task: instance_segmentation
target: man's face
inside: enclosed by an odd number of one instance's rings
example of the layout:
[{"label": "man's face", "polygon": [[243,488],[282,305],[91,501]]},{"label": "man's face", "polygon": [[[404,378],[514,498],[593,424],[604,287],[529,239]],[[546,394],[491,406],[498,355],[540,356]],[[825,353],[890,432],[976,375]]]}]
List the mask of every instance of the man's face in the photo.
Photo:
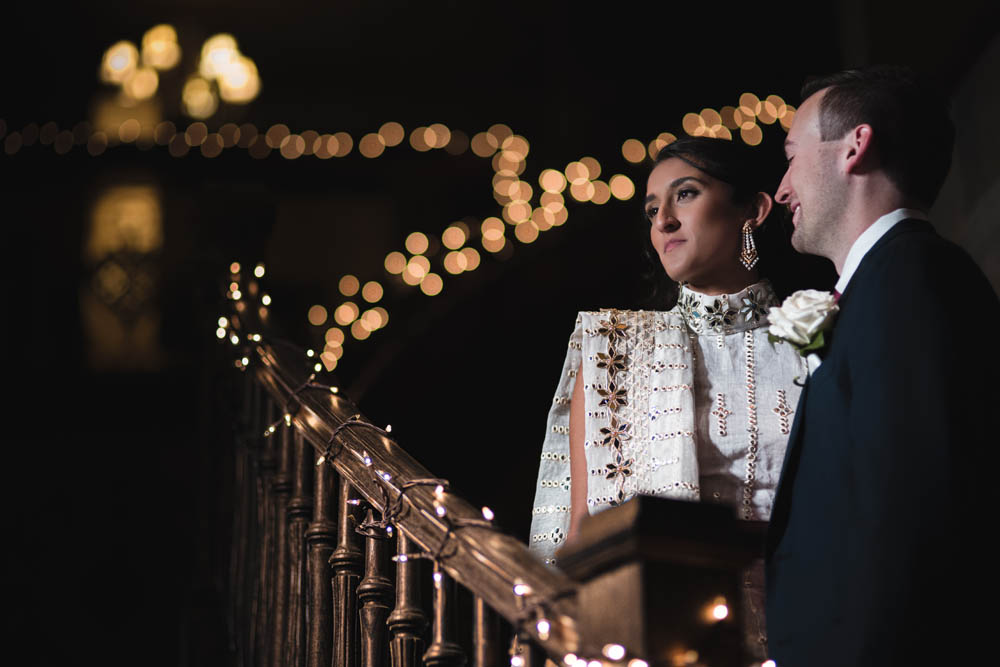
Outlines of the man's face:
[{"label": "man's face", "polygon": [[785,143],[785,149],[788,166],[774,199],[791,210],[794,229],[791,239],[792,246],[799,252],[831,257],[845,199],[844,182],[838,176],[836,165],[838,141],[822,141],[820,126],[820,103],[826,90],[821,90],[804,101],[796,113]]}]

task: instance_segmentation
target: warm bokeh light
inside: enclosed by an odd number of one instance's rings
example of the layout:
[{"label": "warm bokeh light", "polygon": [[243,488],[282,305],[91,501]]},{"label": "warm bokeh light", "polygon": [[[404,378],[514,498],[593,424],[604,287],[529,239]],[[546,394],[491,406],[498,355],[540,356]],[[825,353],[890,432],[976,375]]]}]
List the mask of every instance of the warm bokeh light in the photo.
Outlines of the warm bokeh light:
[{"label": "warm bokeh light", "polygon": [[508,196],[512,201],[519,202],[526,202],[531,200],[533,193],[532,187],[526,182],[518,180],[512,182],[508,188]]},{"label": "warm bokeh light", "polygon": [[224,147],[229,148],[235,146],[239,142],[241,134],[240,129],[235,123],[225,123],[219,128],[218,133],[223,142]]},{"label": "warm bokeh light", "polygon": [[537,226],[530,219],[516,226],[514,232],[517,239],[522,243],[529,244],[537,240],[539,233]]},{"label": "warm bokeh light", "polygon": [[124,143],[129,143],[134,141],[138,138],[142,128],[138,120],[134,119],[128,119],[119,126],[119,139]]},{"label": "warm bokeh light", "polygon": [[495,240],[502,238],[505,232],[504,223],[499,219],[495,217],[488,217],[481,223],[481,234],[484,239]]},{"label": "warm bokeh light", "polygon": [[233,262],[230,266],[230,271],[232,274],[236,274],[240,272],[241,269],[241,265],[237,262]]},{"label": "warm bokeh light", "polygon": [[475,270],[480,265],[480,255],[474,248],[466,247],[461,250],[461,252],[464,256],[466,260],[465,270],[470,271]]},{"label": "warm bokeh light", "polygon": [[592,183],[594,191],[590,199],[591,202],[598,205],[602,205],[608,202],[611,197],[611,192],[608,184],[600,180],[594,180]]},{"label": "warm bokeh light", "polygon": [[396,146],[402,142],[405,137],[405,132],[403,126],[397,122],[391,121],[383,124],[379,129],[378,133],[383,139],[385,146],[392,147]]},{"label": "warm bokeh light", "polygon": [[281,141],[280,148],[281,156],[287,159],[296,159],[302,156],[305,150],[305,141],[300,135],[294,134],[290,134]]},{"label": "warm bokeh light", "polygon": [[565,189],[567,181],[564,174],[554,169],[544,169],[539,176],[539,183],[543,190],[548,193],[560,193]]},{"label": "warm bokeh light", "polygon": [[138,67],[123,81],[123,92],[134,100],[143,100],[152,97],[156,92],[159,82],[159,78],[155,69],[148,67]]},{"label": "warm bokeh light", "polygon": [[609,185],[612,195],[619,200],[627,200],[632,198],[635,193],[635,186],[629,177],[621,174],[615,174],[609,181]]},{"label": "warm bokeh light", "polygon": [[492,161],[492,165],[495,172],[507,174],[518,175],[523,172],[526,164],[524,160],[514,160],[509,157],[503,151],[495,154]]},{"label": "warm bokeh light", "polygon": [[761,143],[763,136],[761,128],[757,125],[753,125],[752,127],[741,129],[740,134],[744,142],[751,146],[755,146]]},{"label": "warm bokeh light", "polygon": [[483,238],[481,241],[482,247],[487,251],[493,253],[501,252],[506,244],[506,239],[502,236],[498,238]]},{"label": "warm bokeh light", "polygon": [[200,149],[202,156],[208,158],[214,158],[221,154],[223,147],[223,142],[220,136],[216,133],[211,133],[206,137],[205,141],[201,144]]},{"label": "warm bokeh light", "polygon": [[182,95],[182,101],[185,112],[190,117],[203,119],[208,118],[214,114],[218,106],[218,99],[208,80],[195,76],[188,79],[183,88]]},{"label": "warm bokeh light", "polygon": [[590,176],[588,168],[581,162],[575,161],[569,163],[564,170],[567,180],[573,185],[579,185],[588,181]]},{"label": "warm bokeh light", "polygon": [[731,130],[739,129],[740,123],[736,120],[737,108],[730,106],[724,106],[720,111],[721,124]]},{"label": "warm bokeh light", "polygon": [[426,142],[426,127],[420,126],[413,130],[410,135],[410,141],[411,147],[419,152],[425,152],[431,150],[432,146]]},{"label": "warm bokeh light", "polygon": [[345,338],[342,330],[336,327],[331,327],[325,332],[324,337],[327,346],[337,347],[343,344]]},{"label": "warm bokeh light", "polygon": [[504,124],[501,123],[492,125],[487,131],[496,143],[496,147],[501,147],[504,141],[513,134],[511,128]]},{"label": "warm bokeh light", "polygon": [[338,281],[338,289],[342,295],[350,297],[356,295],[360,287],[360,282],[354,275],[346,274]]},{"label": "warm bokeh light", "polygon": [[791,105],[786,105],[785,112],[780,118],[780,124],[786,131],[790,129],[793,120],[795,115],[796,111],[795,107]]},{"label": "warm bokeh light", "polygon": [[760,101],[758,97],[752,93],[747,92],[742,94],[739,99],[740,111],[746,116],[755,116],[760,110]]},{"label": "warm bokeh light", "polygon": [[481,132],[474,135],[470,143],[473,153],[480,157],[487,158],[492,156],[496,151],[498,147],[495,137],[486,132]]},{"label": "warm bokeh light", "polygon": [[384,262],[384,266],[387,272],[397,275],[401,274],[406,266],[407,262],[405,256],[396,250],[387,254]]},{"label": "warm bokeh light", "polygon": [[687,113],[683,118],[682,123],[682,127],[687,134],[694,136],[702,136],[704,133],[705,124],[704,120],[699,114],[691,113]]},{"label": "warm bokeh light", "polygon": [[513,161],[521,161],[525,160],[530,150],[530,144],[523,136],[517,135],[511,135],[502,141],[501,148],[504,152],[507,158]]},{"label": "warm bokeh light", "polygon": [[383,288],[380,283],[373,281],[368,281],[362,289],[362,296],[364,300],[370,303],[377,303],[383,296]]},{"label": "warm bokeh light", "polygon": [[623,144],[621,149],[623,157],[628,161],[632,163],[637,163],[642,162],[646,155],[646,150],[644,145],[636,139],[627,139]]},{"label": "warm bokeh light", "polygon": [[414,255],[418,255],[426,252],[429,246],[429,241],[426,235],[420,232],[413,232],[406,237],[405,244],[407,251]]},{"label": "warm bokeh light", "polygon": [[334,134],[331,139],[337,141],[337,148],[333,152],[334,157],[343,157],[349,154],[353,147],[353,138],[346,132],[341,131]]},{"label": "warm bokeh light", "polygon": [[598,161],[592,157],[585,157],[580,159],[580,163],[586,167],[589,179],[593,180],[599,177],[601,172],[601,167]]},{"label": "warm bokeh light", "polygon": [[190,124],[184,134],[185,142],[192,147],[200,146],[204,141],[208,134],[208,129],[205,123],[199,121]]},{"label": "warm bokeh light", "polygon": [[203,44],[198,68],[201,76],[207,79],[213,79],[222,75],[223,71],[234,63],[240,55],[235,37],[229,34],[221,33],[208,38]]},{"label": "warm bokeh light", "polygon": [[460,130],[452,130],[450,140],[444,149],[451,155],[459,155],[465,152],[469,146],[469,139],[467,135]]},{"label": "warm bokeh light", "polygon": [[660,150],[671,143],[676,140],[676,136],[669,132],[665,132],[658,135],[655,139],[651,141],[648,147],[648,153],[651,159],[655,160]]},{"label": "warm bokeh light", "polygon": [[423,277],[423,272],[419,275],[415,274],[412,269],[416,268],[417,272],[422,270],[418,267],[411,266],[408,262],[401,274],[403,281],[408,285],[414,286],[418,285]]},{"label": "warm bokeh light", "polygon": [[101,65],[100,74],[101,80],[108,83],[122,84],[138,67],[139,53],[137,48],[132,42],[123,40],[111,45],[104,54]]},{"label": "warm bokeh light", "polygon": [[290,131],[287,125],[283,123],[278,123],[270,127],[265,134],[265,140],[268,146],[272,148],[279,148],[284,140],[290,135]]},{"label": "warm bokeh light", "polygon": [[726,618],[729,614],[728,607],[724,604],[718,604],[713,607],[712,612],[712,616],[717,620],[722,620]]},{"label": "warm bokeh light", "polygon": [[338,359],[332,354],[325,351],[319,356],[325,368],[328,372],[333,371],[336,367],[338,363]]},{"label": "warm bokeh light", "polygon": [[180,61],[181,50],[178,44],[176,31],[171,25],[161,24],[148,29],[142,39],[142,60],[145,65],[161,70],[171,69]]},{"label": "warm bokeh light", "polygon": [[427,258],[421,255],[415,255],[407,264],[407,272],[418,278],[423,278],[430,270],[430,263]]},{"label": "warm bokeh light", "polygon": [[260,91],[261,83],[256,65],[250,58],[238,54],[236,58],[221,70],[218,76],[219,94],[224,101],[235,104],[245,104],[256,98]]},{"label": "warm bokeh light", "polygon": [[326,308],[321,305],[313,305],[309,310],[307,315],[309,323],[315,326],[322,326],[327,320],[328,316]]},{"label": "warm bokeh light", "polygon": [[348,301],[338,306],[334,313],[334,320],[342,326],[345,326],[356,320],[360,312],[358,307],[355,303]]},{"label": "warm bokeh light", "polygon": [[444,125],[440,123],[435,123],[426,128],[424,138],[426,143],[433,148],[444,148],[450,142],[451,136],[451,131]]},{"label": "warm bokeh light", "polygon": [[528,219],[531,213],[531,205],[525,202],[513,202],[503,206],[502,215],[505,221],[513,225],[520,223]]},{"label": "warm bokeh light", "polygon": [[423,279],[420,284],[420,288],[423,293],[429,296],[433,296],[438,294],[442,291],[443,285],[442,277],[435,273],[428,273]]},{"label": "warm bokeh light", "polygon": [[559,193],[545,192],[540,196],[540,205],[553,213],[565,207],[563,195]]},{"label": "warm bokeh light", "polygon": [[381,155],[385,149],[385,144],[381,134],[370,133],[363,136],[358,143],[358,150],[365,158],[375,158]]},{"label": "warm bokeh light", "polygon": [[354,322],[351,326],[350,330],[353,337],[358,340],[364,340],[369,337],[371,332],[366,328],[360,320]]},{"label": "warm bokeh light", "polygon": [[443,262],[444,267],[447,272],[454,275],[463,272],[467,266],[467,260],[464,254],[458,251],[451,251],[445,255]]},{"label": "warm bokeh light", "polygon": [[570,193],[572,197],[578,201],[583,202],[589,201],[594,195],[596,190],[594,184],[588,181],[584,181],[579,183],[575,183],[570,186]]},{"label": "warm bokeh light", "polygon": [[459,248],[465,243],[468,237],[468,233],[463,224],[457,223],[446,228],[442,235],[442,242],[445,247],[452,250]]},{"label": "warm bokeh light", "polygon": [[540,231],[546,231],[555,225],[556,216],[550,209],[539,207],[534,209],[531,216],[531,220]]}]

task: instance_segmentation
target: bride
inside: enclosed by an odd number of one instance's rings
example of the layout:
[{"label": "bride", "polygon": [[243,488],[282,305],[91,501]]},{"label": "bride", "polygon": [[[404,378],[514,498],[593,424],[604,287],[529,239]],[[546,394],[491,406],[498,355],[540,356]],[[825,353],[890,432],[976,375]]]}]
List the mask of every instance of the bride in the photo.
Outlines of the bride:
[{"label": "bride", "polygon": [[[757,243],[765,232],[783,240],[780,230],[763,229],[772,211],[771,182],[762,182],[763,170],[751,147],[720,139],[692,138],[678,140],[661,150],[646,183],[645,216],[649,223],[648,252],[662,268],[658,277],[672,289],[670,310],[581,312],[569,341],[567,357],[548,419],[533,510],[529,547],[548,563],[555,564],[554,550],[575,537],[583,516],[620,504],[636,494],[723,503],[733,506],[742,519],[764,521],[769,518],[800,387],[793,381],[808,374],[803,360],[790,345],[768,343],[766,312],[780,302],[770,281],[760,275],[773,253],[757,253]],[[749,650],[762,659],[766,654],[763,571],[759,564],[745,573],[744,615]]]}]

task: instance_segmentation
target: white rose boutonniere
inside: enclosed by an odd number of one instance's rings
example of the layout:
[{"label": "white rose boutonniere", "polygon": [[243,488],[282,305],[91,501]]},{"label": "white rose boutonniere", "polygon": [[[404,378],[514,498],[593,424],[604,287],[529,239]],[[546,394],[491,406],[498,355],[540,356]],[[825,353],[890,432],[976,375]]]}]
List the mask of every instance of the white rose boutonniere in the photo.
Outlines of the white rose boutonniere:
[{"label": "white rose boutonniere", "polygon": [[802,290],[794,293],[786,299],[780,307],[771,307],[767,316],[770,323],[768,337],[770,342],[786,341],[796,348],[803,357],[822,348],[825,344],[823,332],[829,329],[839,308],[832,293],[815,290]]}]

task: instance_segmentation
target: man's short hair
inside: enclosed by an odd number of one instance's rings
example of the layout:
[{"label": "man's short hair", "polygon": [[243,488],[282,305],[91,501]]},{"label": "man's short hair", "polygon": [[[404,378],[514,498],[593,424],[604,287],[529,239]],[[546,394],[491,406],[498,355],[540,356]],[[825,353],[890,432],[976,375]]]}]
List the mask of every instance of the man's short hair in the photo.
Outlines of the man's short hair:
[{"label": "man's short hair", "polygon": [[819,107],[820,137],[825,141],[839,139],[859,125],[868,124],[873,128],[873,145],[883,170],[904,195],[929,208],[936,199],[950,168],[955,133],[945,98],[907,67],[881,65],[860,69],[848,70],[810,80],[802,87],[801,96],[802,101],[820,90],[827,89]]}]

